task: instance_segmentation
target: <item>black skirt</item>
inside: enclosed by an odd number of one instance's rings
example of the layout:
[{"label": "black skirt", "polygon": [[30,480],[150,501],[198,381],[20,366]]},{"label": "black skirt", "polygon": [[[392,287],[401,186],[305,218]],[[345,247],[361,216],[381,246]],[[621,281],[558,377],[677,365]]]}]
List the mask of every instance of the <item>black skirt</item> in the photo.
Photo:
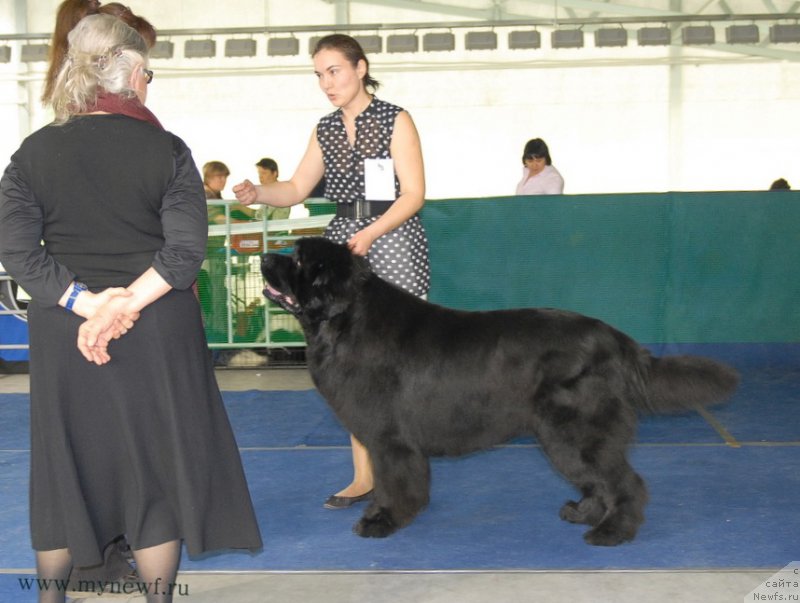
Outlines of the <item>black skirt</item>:
[{"label": "black skirt", "polygon": [[172,291],[143,310],[132,330],[109,346],[111,361],[101,367],[86,361],[76,347],[78,328],[83,320],[60,307],[43,308],[32,302],[29,307],[31,398],[31,459],[30,504],[32,542],[34,550],[70,549],[75,566],[101,564],[103,546],[123,533],[134,550],[182,538],[191,556],[218,549],[260,549],[261,539],[236,444],[217,385],[203,330],[199,305],[191,290]]}]

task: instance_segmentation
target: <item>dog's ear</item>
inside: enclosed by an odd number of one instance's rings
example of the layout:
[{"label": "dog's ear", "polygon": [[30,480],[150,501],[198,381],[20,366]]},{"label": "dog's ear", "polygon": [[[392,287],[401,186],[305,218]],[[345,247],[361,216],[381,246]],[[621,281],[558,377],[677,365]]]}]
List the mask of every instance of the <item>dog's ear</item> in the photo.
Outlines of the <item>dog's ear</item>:
[{"label": "dog's ear", "polygon": [[314,277],[312,286],[321,288],[328,291],[340,290],[357,277],[356,263],[349,257],[346,262],[339,258],[327,258],[316,262],[313,268]]},{"label": "dog's ear", "polygon": [[319,317],[330,317],[341,312],[350,303],[348,294],[355,279],[356,263],[349,249],[345,246],[320,237],[309,237],[298,241],[295,248],[296,260],[302,276],[302,289],[303,307],[307,314]]},{"label": "dog's ear", "polygon": [[347,281],[352,277],[353,267],[353,257],[349,249],[344,245],[335,243],[320,237],[314,237],[298,241],[298,261],[303,265],[303,269],[313,287],[330,288]]}]

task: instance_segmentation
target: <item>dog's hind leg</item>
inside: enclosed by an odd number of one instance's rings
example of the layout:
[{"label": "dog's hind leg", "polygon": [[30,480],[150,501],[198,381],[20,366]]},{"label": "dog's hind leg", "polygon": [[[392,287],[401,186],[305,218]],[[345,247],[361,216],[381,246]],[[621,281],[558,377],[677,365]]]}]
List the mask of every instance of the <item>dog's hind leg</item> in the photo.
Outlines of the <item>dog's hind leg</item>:
[{"label": "dog's hind leg", "polygon": [[642,479],[629,464],[623,452],[609,465],[599,468],[604,479],[603,498],[608,510],[602,521],[584,535],[584,539],[588,544],[603,546],[613,546],[633,539],[644,520],[644,508],[648,499],[646,487]]},{"label": "dog's hind leg", "polygon": [[644,507],[647,501],[647,492],[643,481],[633,470],[626,458],[627,437],[625,423],[618,423],[608,430],[614,434],[594,429],[584,421],[577,421],[571,426],[562,425],[558,430],[543,429],[538,438],[544,451],[556,468],[579,489],[583,496],[579,502],[569,501],[561,508],[560,517],[569,522],[587,524],[594,528],[583,536],[588,544],[611,546],[633,539],[644,520]]},{"label": "dog's hind leg", "polygon": [[647,493],[643,480],[631,467],[623,453],[613,455],[599,464],[589,461],[578,448],[570,450],[566,447],[545,447],[546,452],[557,469],[581,491],[583,497],[579,502],[569,501],[561,508],[560,517],[566,521],[594,526],[583,536],[588,544],[603,546],[613,546],[633,539],[644,520],[644,509],[647,499]]},{"label": "dog's hind leg", "polygon": [[363,537],[385,537],[408,524],[429,501],[430,478],[430,466],[426,456],[397,439],[386,438],[369,448],[373,466],[374,482],[374,491],[373,500],[353,529],[355,533]]},{"label": "dog's hind leg", "polygon": [[544,452],[551,462],[555,469],[564,475],[582,494],[580,501],[567,501],[562,507],[559,514],[561,519],[572,523],[596,526],[603,520],[607,511],[599,484],[596,478],[596,473],[581,455],[579,448],[565,442],[559,438],[550,439],[544,434],[540,434],[539,439]]}]

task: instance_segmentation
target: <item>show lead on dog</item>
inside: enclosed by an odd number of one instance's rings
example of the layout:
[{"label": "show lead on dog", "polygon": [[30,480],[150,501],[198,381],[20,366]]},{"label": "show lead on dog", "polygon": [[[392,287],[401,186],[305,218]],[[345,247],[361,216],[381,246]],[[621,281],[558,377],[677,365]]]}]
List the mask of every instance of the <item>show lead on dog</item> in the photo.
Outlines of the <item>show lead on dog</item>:
[{"label": "show lead on dog", "polygon": [[[314,70],[322,90],[337,110],[321,119],[313,132],[305,154],[292,178],[288,181],[256,186],[247,180],[232,189],[242,204],[260,203],[282,208],[303,202],[324,176],[325,180],[325,197],[337,203],[337,213],[325,232],[326,239],[347,245],[354,254],[367,257],[372,271],[380,277],[418,296],[426,296],[429,286],[428,245],[426,235],[418,214],[424,203],[425,189],[424,169],[419,136],[412,119],[406,111],[373,96],[380,83],[370,76],[368,60],[358,42],[350,36],[335,34],[320,38],[313,53]],[[354,475],[352,483],[325,502],[328,508],[343,508],[369,497],[373,486],[372,468],[368,451],[352,436]]]},{"label": "show lead on dog", "polygon": [[[72,568],[101,565],[104,545],[123,533],[131,546],[142,585],[168,585],[146,596],[148,603],[169,603],[184,542],[191,556],[218,549],[259,549],[261,539],[238,451],[215,378],[204,334],[200,307],[191,287],[203,260],[207,235],[206,206],[200,174],[184,141],[164,129],[145,103],[153,72],[148,69],[148,48],[141,34],[111,15],[93,15],[83,18],[69,34],[69,49],[54,86],[52,101],[56,120],[24,139],[0,181],[0,260],[11,275],[32,297],[29,307],[31,410],[30,524],[39,580],[66,581]],[[39,602],[64,602],[64,589],[40,590]]]}]

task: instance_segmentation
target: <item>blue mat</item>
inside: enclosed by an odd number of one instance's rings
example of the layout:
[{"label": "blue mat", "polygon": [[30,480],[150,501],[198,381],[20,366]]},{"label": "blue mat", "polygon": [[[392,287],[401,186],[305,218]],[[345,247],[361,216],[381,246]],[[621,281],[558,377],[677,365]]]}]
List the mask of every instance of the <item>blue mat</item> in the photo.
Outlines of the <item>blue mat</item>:
[{"label": "blue mat", "polygon": [[[728,431],[735,446],[727,445],[715,427],[698,414],[643,418],[631,455],[634,466],[645,478],[651,494],[646,521],[635,542],[609,549],[586,546],[581,537],[585,528],[560,521],[557,513],[564,501],[577,495],[551,468],[532,440],[519,440],[510,445],[456,459],[435,459],[432,464],[433,486],[430,506],[407,528],[384,540],[361,539],[350,532],[363,507],[338,511],[323,510],[321,502],[349,478],[351,471],[348,435],[316,392],[224,392],[224,398],[240,447],[266,547],[259,554],[221,553],[202,559],[183,559],[182,570],[261,570],[278,571],[331,570],[469,570],[755,568],[780,568],[797,558],[800,533],[800,412],[800,367],[743,366],[743,385],[729,404],[710,409],[715,423]],[[28,395],[0,395],[0,568],[32,568],[34,558],[29,546],[27,504],[28,456]],[[19,589],[7,576],[0,586]]]},{"label": "blue mat", "polygon": [[[334,512],[323,510],[319,502],[341,481],[336,476],[347,475],[350,460],[347,451],[282,452],[268,456],[244,454],[264,536],[265,550],[255,557],[243,556],[234,563],[239,569],[300,570],[445,570],[723,568],[783,566],[797,555],[797,536],[800,525],[797,515],[799,449],[676,447],[670,449],[639,447],[632,452],[633,465],[647,478],[652,500],[647,510],[647,521],[634,542],[614,549],[585,546],[581,538],[584,528],[561,522],[557,516],[560,505],[575,494],[570,486],[558,477],[536,449],[505,448],[456,460],[434,461],[431,506],[407,528],[384,540],[360,539],[349,532],[361,513],[358,509]],[[184,569],[230,569],[232,556],[219,556],[182,565]],[[750,476],[745,480],[736,479],[732,474]]]}]

